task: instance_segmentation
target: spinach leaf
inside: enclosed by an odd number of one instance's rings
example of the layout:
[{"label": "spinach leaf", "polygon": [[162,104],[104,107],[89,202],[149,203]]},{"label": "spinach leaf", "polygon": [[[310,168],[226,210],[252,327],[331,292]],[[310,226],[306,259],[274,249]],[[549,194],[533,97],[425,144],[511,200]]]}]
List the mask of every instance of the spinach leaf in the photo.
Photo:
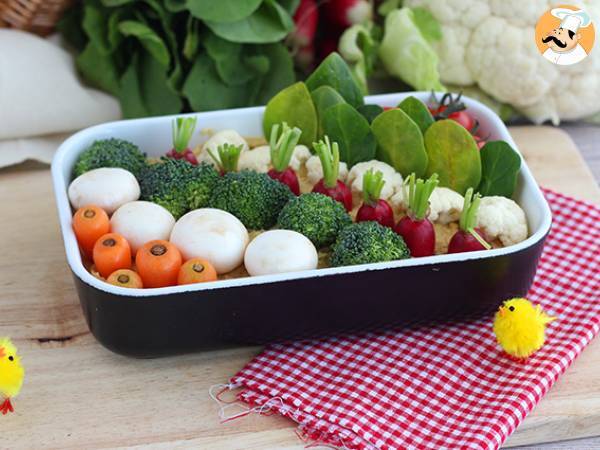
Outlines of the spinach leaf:
[{"label": "spinach leaf", "polygon": [[170,53],[163,39],[156,34],[148,25],[135,21],[124,21],[119,24],[119,29],[125,36],[132,36],[138,39],[144,48],[162,65],[166,67],[170,62]]},{"label": "spinach leaf", "polygon": [[187,9],[187,4],[186,0],[164,0],[164,3],[165,9],[171,12],[179,12],[183,11]]},{"label": "spinach leaf", "polygon": [[375,156],[377,144],[368,122],[357,110],[347,103],[341,103],[330,107],[325,110],[322,117],[323,128],[324,134],[328,136],[333,141],[338,143],[340,154],[340,160],[346,162],[350,168],[357,163],[373,159]]},{"label": "spinach leaf", "polygon": [[365,117],[370,124],[371,124],[376,117],[384,111],[382,107],[378,105],[372,104],[366,104],[358,107],[357,110],[360,113]]},{"label": "spinach leaf", "polygon": [[119,88],[119,74],[112,56],[102,53],[97,47],[94,42],[90,41],[87,45],[83,52],[78,55],[76,59],[76,65],[78,69],[84,76],[91,85],[106,91],[113,95],[117,95]]},{"label": "spinach leaf", "polygon": [[250,103],[255,104],[265,104],[281,90],[293,84],[295,80],[295,76],[292,57],[286,47],[280,43],[257,46],[255,50],[258,54],[253,57],[249,56],[244,59],[245,65],[250,68],[250,64],[254,64],[254,71],[258,74],[252,83],[255,87]]},{"label": "spinach leaf", "polygon": [[294,23],[289,13],[273,0],[264,0],[261,6],[249,16],[234,22],[219,22],[207,20],[205,23],[215,34],[222,38],[232,42],[245,43],[268,43],[280,41],[294,28]]},{"label": "spinach leaf", "polygon": [[363,97],[360,88],[355,80],[349,67],[339,54],[334,52],[324,59],[306,81],[306,85],[311,92],[322,86],[330,86],[340,94],[348,103],[356,108],[364,103]]},{"label": "spinach leaf", "polygon": [[119,95],[124,117],[136,117],[150,115],[157,115],[174,114],[181,110],[182,104],[178,95],[169,88],[167,81],[166,68],[150,54],[145,51],[135,55],[126,71],[121,78],[121,82]]},{"label": "spinach leaf", "polygon": [[318,120],[318,138],[321,138],[325,134],[323,130],[323,115],[326,109],[337,104],[345,103],[344,98],[339,93],[329,86],[324,85],[311,92],[311,96],[317,112]]},{"label": "spinach leaf", "polygon": [[414,172],[417,177],[422,177],[427,169],[428,157],[424,145],[423,136],[419,128],[413,120],[402,109],[391,109],[380,114],[373,120],[371,127],[378,143],[377,154],[377,159],[392,165],[404,178]]},{"label": "spinach leaf", "polygon": [[429,110],[423,102],[412,96],[410,96],[402,101],[398,106],[401,109],[418,125],[423,135],[432,123],[434,123],[434,119]]},{"label": "spinach leaf", "polygon": [[311,97],[306,85],[302,82],[298,82],[282,90],[269,101],[266,107],[263,120],[263,131],[265,136],[269,136],[273,125],[285,122],[291,127],[296,126],[302,130],[302,134],[298,143],[311,147],[317,136],[317,114]]},{"label": "spinach leaf", "polygon": [[300,3],[300,0],[278,0],[278,3],[287,11],[292,15],[294,14]]},{"label": "spinach leaf", "polygon": [[246,104],[248,96],[246,85],[230,86],[223,82],[219,76],[214,63],[207,54],[202,54],[197,58],[184,83],[182,91],[189,101],[193,109],[197,111],[201,111],[240,107]]},{"label": "spinach leaf", "polygon": [[479,193],[484,196],[503,196],[511,199],[516,187],[517,179],[521,164],[521,159],[518,153],[505,141],[490,141],[485,144],[480,151],[482,170],[482,177],[478,189]]},{"label": "spinach leaf", "polygon": [[236,86],[245,84],[254,77],[256,73],[245,68],[240,62],[243,52],[243,45],[225,40],[212,33],[208,33],[203,42],[205,48],[207,53],[215,63],[216,69],[219,76],[225,84]]},{"label": "spinach leaf", "polygon": [[221,22],[233,22],[241,20],[247,17],[257,10],[261,4],[263,0],[187,0],[187,8],[193,16],[206,21]]},{"label": "spinach leaf", "polygon": [[440,185],[454,190],[462,195],[471,187],[475,189],[479,185],[481,178],[481,160],[479,150],[473,137],[466,129],[454,121],[448,119],[438,121],[431,125],[425,133],[425,145],[429,159],[429,163],[427,167],[427,176],[437,173],[439,177]]}]

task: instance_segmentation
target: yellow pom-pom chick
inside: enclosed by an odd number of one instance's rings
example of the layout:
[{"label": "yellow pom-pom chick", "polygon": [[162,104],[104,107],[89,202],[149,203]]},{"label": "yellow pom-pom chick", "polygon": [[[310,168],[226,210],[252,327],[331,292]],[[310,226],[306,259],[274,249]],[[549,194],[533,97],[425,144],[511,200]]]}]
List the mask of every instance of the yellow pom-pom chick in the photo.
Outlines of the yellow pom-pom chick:
[{"label": "yellow pom-pom chick", "polygon": [[8,338],[0,338],[0,400],[4,399],[0,406],[0,411],[4,416],[9,412],[14,412],[10,399],[18,395],[21,389],[24,377],[24,369],[21,364],[20,358],[17,353],[17,349]]},{"label": "yellow pom-pom chick", "polygon": [[494,319],[493,330],[496,336],[498,342],[505,352],[514,357],[519,358],[526,358],[542,347],[545,341],[545,329],[546,325],[556,319],[545,314],[539,305],[535,306],[528,300],[524,298],[514,298],[505,301],[499,308]]}]

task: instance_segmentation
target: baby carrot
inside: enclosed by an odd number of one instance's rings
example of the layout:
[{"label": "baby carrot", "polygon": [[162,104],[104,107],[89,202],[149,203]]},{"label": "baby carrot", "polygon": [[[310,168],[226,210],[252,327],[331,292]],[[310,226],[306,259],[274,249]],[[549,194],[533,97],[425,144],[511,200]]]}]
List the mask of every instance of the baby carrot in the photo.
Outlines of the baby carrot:
[{"label": "baby carrot", "polygon": [[136,255],[136,264],[138,272],[142,279],[144,286],[149,288],[171,286],[177,284],[177,279],[179,270],[182,264],[182,258],[178,249],[172,244],[167,241],[161,240],[153,240],[143,245],[138,251]]},{"label": "baby carrot", "polygon": [[143,288],[143,283],[141,277],[137,273],[132,270],[128,269],[119,269],[110,274],[106,281],[111,284],[127,288]]},{"label": "baby carrot", "polygon": [[217,280],[217,274],[215,269],[209,261],[201,258],[195,258],[189,260],[182,265],[179,271],[178,278],[178,284],[180,285],[197,283]]},{"label": "baby carrot", "polygon": [[94,245],[99,238],[110,231],[110,222],[107,213],[99,207],[94,205],[88,205],[79,209],[73,216],[72,225],[73,229],[80,247],[86,257],[91,259],[93,255],[93,249]]},{"label": "baby carrot", "polygon": [[109,233],[100,237],[96,242],[93,249],[93,260],[99,273],[106,279],[113,271],[120,269],[127,269],[131,267],[131,252],[129,244],[124,237],[116,233]]}]

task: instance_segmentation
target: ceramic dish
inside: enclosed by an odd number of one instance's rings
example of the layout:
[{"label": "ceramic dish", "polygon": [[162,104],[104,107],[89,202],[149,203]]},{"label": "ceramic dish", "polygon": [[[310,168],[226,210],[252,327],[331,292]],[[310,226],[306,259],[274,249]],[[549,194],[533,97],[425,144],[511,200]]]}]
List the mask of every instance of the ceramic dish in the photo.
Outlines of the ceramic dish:
[{"label": "ceramic dish", "polygon": [[[442,255],[372,264],[225,280],[201,284],[152,289],[127,289],[107,284],[91,275],[84,267],[71,225],[72,211],[66,194],[73,166],[79,154],[95,140],[116,137],[132,141],[149,155],[157,155],[170,147],[172,117],[166,116],[109,123],[82,130],[64,142],[53,159],[52,172],[59,216],[66,253],[86,320],[92,333],[106,347],[118,353],[140,357],[151,357],[181,353],[232,345],[260,344],[283,339],[329,335],[334,333],[407,323],[425,319],[441,320],[491,310],[504,299],[525,294],[531,285],[544,241],[552,223],[550,209],[524,160],[514,198],[526,213],[530,234],[525,241],[509,247],[487,251]],[[232,128],[246,136],[261,136],[263,107],[197,113],[199,127],[216,129]],[[464,97],[466,105],[492,140],[501,139],[517,148],[502,121],[488,108],[476,101]],[[366,97],[365,102],[393,107],[410,94],[426,101],[430,93],[414,92]],[[201,137],[197,135],[191,145],[199,144]]]}]

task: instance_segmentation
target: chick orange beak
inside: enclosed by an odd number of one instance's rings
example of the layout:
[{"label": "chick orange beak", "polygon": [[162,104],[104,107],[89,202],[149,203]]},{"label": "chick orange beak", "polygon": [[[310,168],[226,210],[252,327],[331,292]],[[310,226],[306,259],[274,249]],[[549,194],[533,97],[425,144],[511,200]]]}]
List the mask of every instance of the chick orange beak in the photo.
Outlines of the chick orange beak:
[{"label": "chick orange beak", "polygon": [[498,312],[500,316],[500,317],[504,317],[506,314],[506,308],[503,306],[501,306],[498,311]]}]

